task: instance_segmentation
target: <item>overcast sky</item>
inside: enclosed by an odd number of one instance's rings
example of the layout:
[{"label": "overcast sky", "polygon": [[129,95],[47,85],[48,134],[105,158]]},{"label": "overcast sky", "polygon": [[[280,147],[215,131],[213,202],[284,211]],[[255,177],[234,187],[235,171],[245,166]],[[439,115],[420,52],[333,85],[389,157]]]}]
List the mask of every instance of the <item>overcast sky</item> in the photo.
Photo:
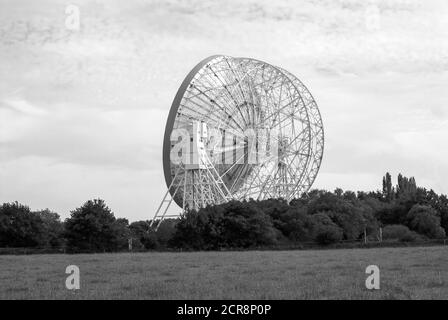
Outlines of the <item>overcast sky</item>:
[{"label": "overcast sky", "polygon": [[[209,55],[218,54],[256,58],[289,70],[306,84],[319,104],[325,126],[326,142],[323,163],[314,187],[332,190],[336,187],[355,190],[374,190],[380,188],[382,175],[387,171],[415,177],[418,184],[448,194],[448,1],[361,1],[357,0],[321,1],[150,1],[34,1],[0,0],[0,203],[18,200],[34,209],[50,208],[66,219],[72,210],[91,198],[104,198],[117,217],[125,217],[132,220],[151,219],[166,190],[162,169],[162,145],[165,122],[173,98],[184,77],[195,64]],[[66,27],[66,6],[76,4],[80,11],[80,30]]]}]

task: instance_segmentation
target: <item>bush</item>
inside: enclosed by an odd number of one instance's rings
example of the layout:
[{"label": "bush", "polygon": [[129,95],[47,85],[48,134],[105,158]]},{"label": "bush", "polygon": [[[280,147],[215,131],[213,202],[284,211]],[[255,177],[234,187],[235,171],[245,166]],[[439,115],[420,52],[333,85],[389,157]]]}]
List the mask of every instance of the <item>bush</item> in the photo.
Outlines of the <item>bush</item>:
[{"label": "bush", "polygon": [[432,239],[439,239],[445,237],[445,232],[440,223],[440,219],[437,214],[437,211],[432,208],[432,207],[424,205],[419,205],[417,204],[412,207],[407,216],[408,224],[410,228]]},{"label": "bush", "polygon": [[365,226],[364,219],[362,212],[358,209],[351,206],[347,206],[345,210],[342,210],[338,212],[331,211],[326,214],[334,221],[336,225],[340,227],[343,232],[343,238],[347,240],[354,240],[358,239],[361,234],[363,234]]},{"label": "bush", "polygon": [[158,249],[160,245],[158,238],[155,231],[151,229],[149,221],[137,221],[130,224],[129,227],[133,243],[133,249],[145,249],[149,250]]},{"label": "bush", "polygon": [[173,236],[176,230],[177,219],[166,219],[161,222],[157,231],[155,235],[159,247],[167,247],[169,241]]},{"label": "bush", "polygon": [[270,217],[265,214],[254,203],[231,201],[231,202],[216,206],[211,206],[201,209],[197,212],[193,210],[185,214],[176,225],[176,231],[169,244],[174,247],[183,248],[205,250],[224,248],[246,248],[274,244],[276,241],[276,231],[273,226]]},{"label": "bush", "polygon": [[342,239],[342,231],[339,227],[335,226],[324,226],[320,228],[319,228],[317,232],[316,233],[315,239],[317,243],[322,245],[326,245],[338,242]]},{"label": "bush", "polygon": [[273,227],[271,219],[254,205],[246,202],[230,202],[225,207],[226,213],[223,217],[221,225],[221,234],[224,246],[231,247],[239,247],[246,248],[255,246],[270,245],[276,243],[276,233]]},{"label": "bush", "polygon": [[291,241],[295,242],[304,241],[308,241],[313,239],[313,224],[311,216],[308,215],[305,208],[301,207],[286,207],[286,210],[278,211],[271,213],[271,217],[273,222],[274,227],[281,232],[281,234]]},{"label": "bush", "polygon": [[141,242],[145,249],[150,250],[158,249],[160,246],[159,240],[157,236],[155,231],[151,230],[150,231],[143,235],[140,239]]},{"label": "bush", "polygon": [[215,249],[219,247],[219,243],[221,242],[219,229],[219,223],[223,209],[220,207],[215,207],[211,208],[207,207],[198,211],[192,210],[186,213],[179,221],[176,226],[176,230],[173,236],[168,243],[170,247],[187,249],[206,250]]},{"label": "bush", "polygon": [[410,230],[407,226],[403,225],[388,225],[383,228],[383,239],[386,240],[397,240],[405,242],[411,242],[419,240],[421,238],[417,233]]},{"label": "bush", "polygon": [[317,243],[322,245],[326,245],[337,242],[342,240],[343,234],[343,230],[334,223],[329,216],[325,213],[318,213],[312,216],[314,227],[314,237]]},{"label": "bush", "polygon": [[444,195],[438,195],[432,190],[417,187],[415,179],[399,176],[397,187],[392,186],[390,174],[386,174],[384,178],[383,192],[354,192],[337,189],[333,192],[322,190],[312,190],[289,202],[284,199],[276,199],[237,201],[215,205],[189,212],[180,219],[165,219],[156,231],[149,227],[149,221],[137,221],[130,225],[126,219],[116,219],[110,209],[106,207],[103,200],[88,201],[81,207],[71,212],[71,217],[61,224],[59,215],[47,209],[41,211],[33,212],[26,206],[16,203],[6,203],[0,206],[0,247],[26,247],[35,250],[67,247],[68,251],[76,252],[81,251],[112,251],[127,250],[129,238],[135,250],[152,249],[163,249],[168,246],[185,249],[204,250],[218,250],[222,248],[251,248],[275,245],[303,246],[307,244],[301,242],[317,242],[325,245],[343,240],[354,241],[362,239],[365,230],[368,238],[376,241],[379,226],[384,225],[383,238],[387,240],[412,241],[429,238],[444,238],[448,232],[448,198]]}]

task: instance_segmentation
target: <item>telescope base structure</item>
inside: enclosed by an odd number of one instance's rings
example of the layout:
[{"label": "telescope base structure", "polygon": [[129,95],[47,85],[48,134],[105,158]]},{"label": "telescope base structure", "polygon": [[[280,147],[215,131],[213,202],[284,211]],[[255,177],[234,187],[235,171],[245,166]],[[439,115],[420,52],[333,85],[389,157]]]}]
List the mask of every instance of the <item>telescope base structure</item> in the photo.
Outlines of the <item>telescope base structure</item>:
[{"label": "telescope base structure", "polygon": [[[188,210],[198,210],[207,206],[227,202],[233,199],[232,195],[208,157],[205,155],[201,156],[202,164],[199,169],[188,169],[188,166],[180,165],[157,210],[155,215],[150,224],[150,227],[157,231],[162,222],[166,218],[175,218],[183,216]],[[177,195],[182,195],[182,210],[180,214],[167,214],[169,208]]]}]

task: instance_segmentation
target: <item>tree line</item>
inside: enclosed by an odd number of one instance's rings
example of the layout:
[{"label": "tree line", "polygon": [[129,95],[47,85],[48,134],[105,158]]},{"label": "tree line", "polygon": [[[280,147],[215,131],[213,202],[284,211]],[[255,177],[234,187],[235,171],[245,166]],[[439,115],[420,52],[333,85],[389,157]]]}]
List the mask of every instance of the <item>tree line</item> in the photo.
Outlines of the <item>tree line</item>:
[{"label": "tree line", "polygon": [[150,221],[138,221],[130,223],[127,219],[117,218],[109,207],[100,199],[90,200],[71,212],[70,217],[62,222],[58,214],[49,210],[32,211],[29,207],[16,202],[3,204],[0,208],[0,247],[55,248],[63,248],[67,252],[109,252],[129,250],[174,249],[207,250],[217,250],[227,248],[248,248],[311,243],[326,245],[343,241],[416,241],[445,238],[448,232],[448,200],[446,195],[439,195],[434,192],[417,186],[414,178],[409,178],[399,175],[395,187],[392,183],[392,176],[388,172],[383,178],[382,190],[373,192],[354,192],[337,189],[333,192],[322,190],[313,190],[297,199],[288,202],[282,199],[235,201],[190,211],[178,219],[163,220],[157,232],[150,227]]}]

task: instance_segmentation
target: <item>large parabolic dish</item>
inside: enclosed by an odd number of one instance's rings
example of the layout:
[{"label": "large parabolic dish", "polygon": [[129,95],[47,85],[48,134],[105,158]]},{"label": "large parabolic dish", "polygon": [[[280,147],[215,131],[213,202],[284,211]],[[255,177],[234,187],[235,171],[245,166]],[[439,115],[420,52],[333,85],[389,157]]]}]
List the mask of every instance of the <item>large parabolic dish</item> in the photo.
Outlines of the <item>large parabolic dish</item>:
[{"label": "large parabolic dish", "polygon": [[[291,200],[309,190],[317,175],[322,159],[324,147],[324,128],[318,107],[312,95],[299,79],[286,70],[255,59],[217,55],[206,58],[193,68],[184,80],[173,101],[166,125],[163,148],[163,168],[169,196],[183,209],[194,209],[230,200],[280,198]],[[187,148],[176,147],[182,141]]]}]

